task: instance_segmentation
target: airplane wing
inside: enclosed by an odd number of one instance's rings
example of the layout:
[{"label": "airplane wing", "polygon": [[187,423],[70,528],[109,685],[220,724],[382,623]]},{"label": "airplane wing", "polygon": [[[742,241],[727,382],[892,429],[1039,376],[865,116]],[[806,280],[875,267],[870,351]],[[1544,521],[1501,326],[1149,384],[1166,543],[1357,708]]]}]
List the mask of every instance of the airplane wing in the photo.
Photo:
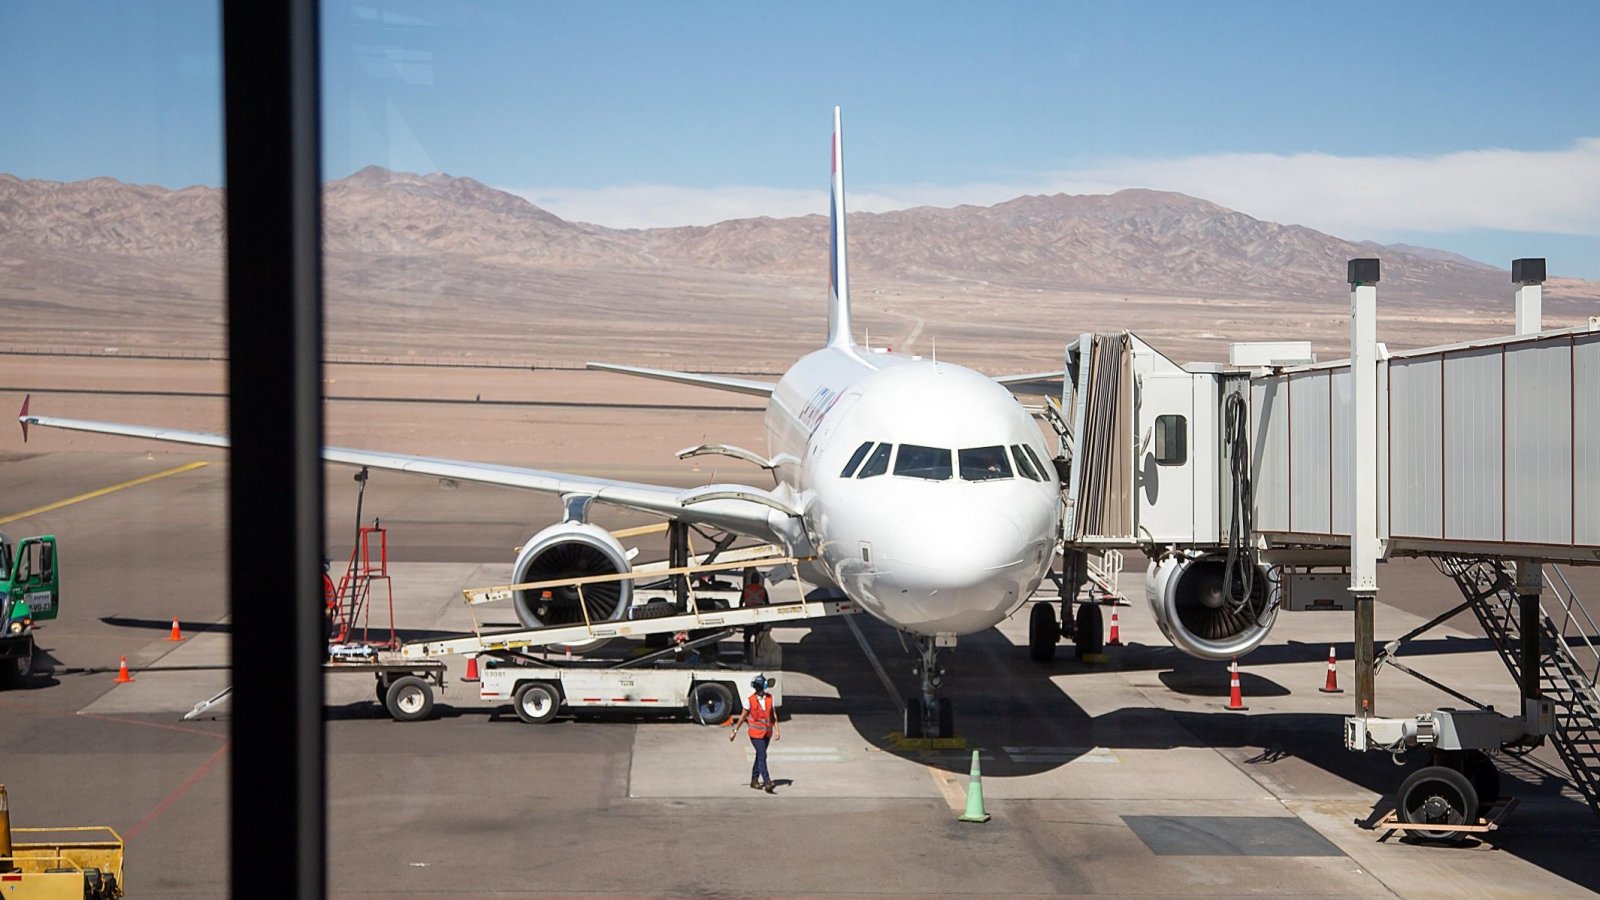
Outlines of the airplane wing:
[{"label": "airplane wing", "polygon": [[[733,484],[700,486],[688,489],[553,472],[514,466],[353,449],[328,446],[321,453],[328,462],[524,489],[561,496],[567,502],[589,500],[609,505],[709,525],[792,547],[804,541],[804,530],[799,521],[800,513],[787,499],[760,488]],[[228,448],[229,437],[219,434],[29,414],[27,398],[18,416],[26,439],[30,425],[216,448]]]},{"label": "airplane wing", "polygon": [[1059,394],[1061,387],[1060,382],[1065,376],[1065,370],[998,376],[994,376],[993,380],[1018,394]]},{"label": "airplane wing", "polygon": [[732,377],[662,370],[614,364],[589,362],[587,369],[607,371],[757,396],[770,397],[776,387],[773,383]]}]

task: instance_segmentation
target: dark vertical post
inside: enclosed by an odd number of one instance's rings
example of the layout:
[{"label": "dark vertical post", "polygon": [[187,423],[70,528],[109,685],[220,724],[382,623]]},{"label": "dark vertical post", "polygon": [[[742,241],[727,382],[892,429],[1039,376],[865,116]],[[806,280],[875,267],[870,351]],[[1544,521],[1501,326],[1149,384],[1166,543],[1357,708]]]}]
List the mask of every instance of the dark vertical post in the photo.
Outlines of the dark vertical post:
[{"label": "dark vertical post", "polygon": [[231,718],[231,894],[236,897],[321,898],[325,889],[324,758],[320,565],[323,543],[320,392],[321,310],[318,31],[317,0],[223,0],[230,456],[230,577],[235,715]]},{"label": "dark vertical post", "polygon": [[1352,424],[1353,440],[1353,520],[1351,537],[1350,588],[1355,604],[1354,630],[1355,716],[1364,717],[1375,715],[1375,596],[1378,590],[1376,567],[1381,554],[1377,509],[1378,418],[1377,414],[1376,287],[1381,275],[1379,259],[1350,259],[1347,278],[1351,293],[1351,364],[1353,396]]}]

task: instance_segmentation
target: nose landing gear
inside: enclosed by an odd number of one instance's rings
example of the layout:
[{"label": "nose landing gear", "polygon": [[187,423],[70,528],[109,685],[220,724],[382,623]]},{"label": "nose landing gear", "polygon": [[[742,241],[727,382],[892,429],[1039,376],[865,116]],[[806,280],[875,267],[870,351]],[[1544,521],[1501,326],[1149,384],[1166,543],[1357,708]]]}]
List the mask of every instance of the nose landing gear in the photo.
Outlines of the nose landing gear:
[{"label": "nose landing gear", "polygon": [[938,662],[939,649],[955,646],[955,637],[951,635],[928,636],[919,634],[916,638],[920,661],[913,667],[913,674],[919,676],[921,683],[921,695],[908,697],[905,704],[903,735],[909,739],[920,739],[925,737],[946,738],[954,737],[953,706],[949,698],[939,696],[945,670]]}]

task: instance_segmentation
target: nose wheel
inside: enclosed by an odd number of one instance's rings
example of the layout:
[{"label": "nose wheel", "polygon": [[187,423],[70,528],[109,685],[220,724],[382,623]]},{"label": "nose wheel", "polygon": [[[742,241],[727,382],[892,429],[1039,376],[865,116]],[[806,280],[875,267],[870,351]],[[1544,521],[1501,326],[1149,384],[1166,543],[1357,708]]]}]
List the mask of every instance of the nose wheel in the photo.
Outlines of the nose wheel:
[{"label": "nose wheel", "polygon": [[939,647],[934,636],[917,635],[916,639],[919,659],[912,672],[921,679],[921,695],[908,697],[905,705],[903,734],[906,738],[917,739],[926,737],[947,738],[954,737],[953,706],[949,698],[939,696],[945,670],[938,662]]}]

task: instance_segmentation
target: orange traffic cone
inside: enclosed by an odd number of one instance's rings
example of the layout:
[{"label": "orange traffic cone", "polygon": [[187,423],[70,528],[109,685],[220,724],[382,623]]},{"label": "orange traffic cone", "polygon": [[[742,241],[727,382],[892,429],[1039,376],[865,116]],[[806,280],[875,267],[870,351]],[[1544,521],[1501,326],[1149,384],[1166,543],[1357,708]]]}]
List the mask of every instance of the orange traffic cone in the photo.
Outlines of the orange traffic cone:
[{"label": "orange traffic cone", "polygon": [[1243,711],[1249,708],[1243,703],[1236,658],[1230,663],[1230,695],[1228,703],[1225,708],[1234,711]]},{"label": "orange traffic cone", "polygon": [[114,683],[132,683],[135,679],[130,675],[125,656],[119,657],[119,671]]},{"label": "orange traffic cone", "polygon": [[1330,645],[1325,685],[1318,690],[1324,693],[1342,693],[1342,689],[1338,688],[1336,665],[1335,647]]},{"label": "orange traffic cone", "polygon": [[467,661],[466,674],[462,681],[469,682],[476,682],[480,680],[479,673],[478,661],[476,656],[469,656]]},{"label": "orange traffic cone", "polygon": [[1121,646],[1120,634],[1117,610],[1113,606],[1111,617],[1109,636],[1105,644],[1107,646]]},{"label": "orange traffic cone", "polygon": [[172,625],[171,632],[167,640],[174,642],[182,641],[184,639],[181,633],[178,617],[172,618]]}]

